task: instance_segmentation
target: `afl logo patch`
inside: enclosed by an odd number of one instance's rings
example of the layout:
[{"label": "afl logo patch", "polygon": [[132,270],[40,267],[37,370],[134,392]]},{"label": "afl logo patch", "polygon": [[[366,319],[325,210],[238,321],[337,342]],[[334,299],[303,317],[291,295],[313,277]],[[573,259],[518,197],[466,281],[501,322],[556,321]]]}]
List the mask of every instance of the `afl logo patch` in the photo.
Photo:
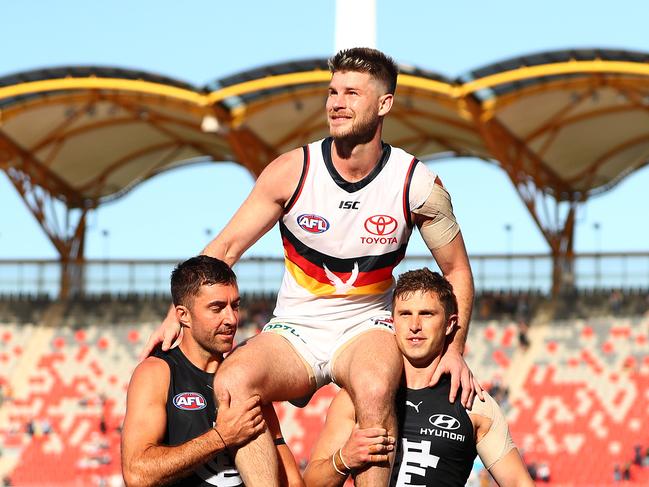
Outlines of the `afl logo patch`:
[{"label": "afl logo patch", "polygon": [[206,399],[201,394],[193,392],[185,392],[178,394],[174,397],[173,402],[174,406],[182,410],[200,410],[204,409],[207,405]]},{"label": "afl logo patch", "polygon": [[317,234],[322,233],[328,230],[330,226],[328,221],[324,218],[320,216],[313,214],[303,214],[297,217],[297,222],[300,227],[307,232]]},{"label": "afl logo patch", "polygon": [[373,235],[382,236],[389,235],[395,232],[398,226],[396,219],[388,215],[375,215],[366,219],[364,226],[367,231]]},{"label": "afl logo patch", "polygon": [[457,430],[460,426],[460,422],[455,418],[451,416],[443,414],[437,414],[429,417],[429,422],[435,427],[447,430]]}]

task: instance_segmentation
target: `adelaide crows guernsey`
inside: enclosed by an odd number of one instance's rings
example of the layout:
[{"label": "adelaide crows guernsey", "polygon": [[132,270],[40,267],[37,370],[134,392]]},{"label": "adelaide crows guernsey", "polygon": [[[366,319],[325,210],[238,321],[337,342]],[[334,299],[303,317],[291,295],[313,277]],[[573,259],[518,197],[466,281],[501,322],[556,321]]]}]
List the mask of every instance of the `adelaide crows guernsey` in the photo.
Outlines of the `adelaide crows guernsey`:
[{"label": "adelaide crows guernsey", "polygon": [[334,166],[331,155],[333,138],[327,138],[304,147],[304,167],[298,186],[286,206],[280,225],[285,257],[285,271],[274,314],[278,317],[318,323],[343,319],[370,317],[378,311],[389,309],[394,280],[391,273],[404,256],[412,229],[411,210],[420,206],[428,196],[435,177],[421,162],[403,150],[384,144],[381,156],[374,169],[362,180],[352,183],[343,179]]},{"label": "adelaide crows guernsey", "polygon": [[[180,444],[201,435],[213,427],[216,419],[216,407],[212,386],[215,374],[206,372],[198,368],[189,361],[178,347],[165,352],[158,349],[152,354],[165,361],[170,367],[170,380],[166,407],[167,419],[167,427],[163,443],[172,446]],[[211,460],[195,469],[191,476],[180,480],[172,485],[185,487],[194,486],[238,487],[244,485],[227,451],[217,455]]]},{"label": "adelaide crows guernsey", "polygon": [[397,452],[390,485],[394,487],[436,486],[459,487],[464,486],[471,471],[477,452],[473,425],[465,409],[461,404],[459,393],[454,403],[450,403],[448,399],[450,391],[450,376],[444,375],[436,386],[417,390],[401,388],[397,394],[397,411],[399,432],[401,440],[397,447]]}]

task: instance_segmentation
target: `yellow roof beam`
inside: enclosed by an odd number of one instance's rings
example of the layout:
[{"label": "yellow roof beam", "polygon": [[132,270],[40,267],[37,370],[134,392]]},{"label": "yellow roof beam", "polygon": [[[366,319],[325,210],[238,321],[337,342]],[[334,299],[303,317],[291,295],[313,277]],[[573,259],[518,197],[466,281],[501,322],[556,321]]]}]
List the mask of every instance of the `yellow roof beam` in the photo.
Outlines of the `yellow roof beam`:
[{"label": "yellow roof beam", "polygon": [[414,88],[437,93],[451,97],[457,97],[459,93],[459,87],[445,82],[439,81],[417,76],[405,74],[400,74],[398,78],[398,86]]},{"label": "yellow roof beam", "polygon": [[459,86],[459,96],[465,96],[477,91],[494,87],[500,85],[533,78],[568,74],[591,73],[603,73],[637,75],[649,76],[649,64],[621,61],[592,60],[594,61],[571,61],[559,63],[553,63],[534,66],[523,67],[483,77]]},{"label": "yellow roof beam", "polygon": [[[236,84],[211,92],[208,96],[210,104],[218,102],[230,97],[239,96],[257,91],[304,84],[329,82],[332,74],[327,70],[315,70],[311,71],[271,76],[261,78]],[[406,87],[415,88],[438,93],[449,96],[454,96],[457,90],[456,86],[443,82],[406,74],[400,74],[398,80],[398,85]]]},{"label": "yellow roof beam", "polygon": [[315,70],[306,72],[292,73],[265,77],[236,84],[219,89],[212,92],[207,95],[210,104],[216,103],[230,97],[242,95],[258,91],[302,84],[328,82],[330,78],[330,71],[322,70]]},{"label": "yellow roof beam", "polygon": [[29,82],[22,83],[0,88],[0,99],[46,92],[86,89],[129,91],[177,99],[205,107],[209,103],[205,95],[191,90],[148,81],[97,77],[90,77],[70,77]]}]

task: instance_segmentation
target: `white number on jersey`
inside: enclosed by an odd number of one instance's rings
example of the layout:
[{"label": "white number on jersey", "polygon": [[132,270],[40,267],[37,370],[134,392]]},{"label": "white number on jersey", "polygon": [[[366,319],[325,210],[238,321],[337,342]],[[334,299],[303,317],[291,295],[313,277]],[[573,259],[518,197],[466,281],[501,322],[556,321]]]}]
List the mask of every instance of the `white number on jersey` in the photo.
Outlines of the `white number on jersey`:
[{"label": "white number on jersey", "polygon": [[[203,466],[198,467],[195,471],[196,474],[209,484],[219,487],[234,487],[242,485],[242,481],[236,470],[234,465],[226,455],[222,454],[216,456],[216,458],[207,462],[206,465],[213,469],[211,471]],[[215,474],[211,472],[213,471],[219,472]]]},{"label": "white number on jersey", "polygon": [[412,479],[412,475],[426,477],[426,468],[430,467],[436,468],[440,457],[431,454],[431,442],[425,440],[419,441],[409,441],[403,437],[402,441],[403,445],[403,456],[397,480],[396,487],[409,487],[424,486],[424,484],[411,484]]}]

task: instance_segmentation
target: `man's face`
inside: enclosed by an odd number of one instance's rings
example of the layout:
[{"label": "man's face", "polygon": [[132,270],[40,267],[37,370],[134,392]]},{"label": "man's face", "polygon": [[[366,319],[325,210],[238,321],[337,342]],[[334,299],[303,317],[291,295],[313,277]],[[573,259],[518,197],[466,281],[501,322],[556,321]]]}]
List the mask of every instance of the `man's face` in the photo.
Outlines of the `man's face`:
[{"label": "man's face", "polygon": [[201,286],[198,295],[194,297],[192,304],[188,309],[186,325],[190,328],[190,332],[196,342],[205,350],[212,354],[223,354],[232,350],[234,337],[239,321],[239,307],[240,299],[237,285],[229,285],[215,284]]},{"label": "man's face", "polygon": [[[391,106],[392,95],[385,94],[380,82],[371,77],[370,73],[347,71],[334,73],[330,82],[326,106],[330,135],[338,139],[371,139],[376,132],[381,116],[385,115]],[[389,98],[389,107],[384,101]]]},{"label": "man's face", "polygon": [[443,307],[436,293],[417,291],[411,294],[396,298],[393,308],[393,316],[397,342],[402,353],[410,363],[416,366],[426,366],[437,356],[442,353],[446,338],[453,330],[457,319],[457,315],[452,315],[447,318]]}]

